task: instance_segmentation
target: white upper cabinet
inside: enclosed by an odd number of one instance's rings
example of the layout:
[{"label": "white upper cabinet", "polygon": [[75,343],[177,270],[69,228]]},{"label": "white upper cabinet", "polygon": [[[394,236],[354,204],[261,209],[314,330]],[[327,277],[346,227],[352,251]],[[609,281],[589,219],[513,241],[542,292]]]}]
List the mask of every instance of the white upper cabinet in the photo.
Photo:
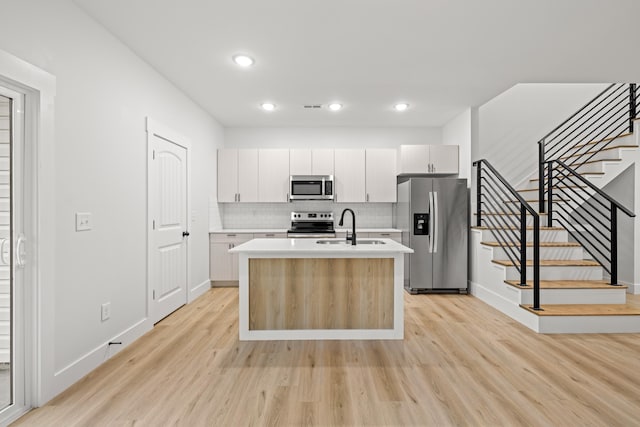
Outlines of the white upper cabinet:
[{"label": "white upper cabinet", "polygon": [[311,159],[312,163],[312,167],[311,169],[313,175],[334,175],[334,156],[335,154],[333,149],[317,149],[312,151]]},{"label": "white upper cabinet", "polygon": [[289,180],[289,172],[290,168],[289,157],[289,149],[259,149],[258,186],[259,202],[288,202]]},{"label": "white upper cabinet", "polygon": [[455,145],[430,145],[429,153],[431,166],[431,173],[444,174],[459,174],[459,146]]},{"label": "white upper cabinet", "polygon": [[392,203],[397,201],[396,192],[396,161],[397,149],[366,149],[366,202],[390,202]]},{"label": "white upper cabinet", "polygon": [[345,203],[358,203],[366,201],[365,162],[365,149],[336,149],[334,152],[334,165],[335,171],[334,175],[336,202]]},{"label": "white upper cabinet", "polygon": [[397,174],[459,174],[459,147],[456,145],[401,145]]},{"label": "white upper cabinet", "polygon": [[290,161],[290,175],[312,175],[312,149],[289,149]]},{"label": "white upper cabinet", "polygon": [[334,149],[290,149],[290,175],[334,175]]},{"label": "white upper cabinet", "polygon": [[238,150],[232,149],[219,149],[217,152],[217,199],[219,203],[232,202],[237,202],[238,186]]},{"label": "white upper cabinet", "polygon": [[238,152],[238,201],[243,203],[258,202],[258,149],[240,149]]},{"label": "white upper cabinet", "polygon": [[218,181],[217,185],[218,193],[218,202],[222,203],[227,202],[258,202],[258,149],[218,149]]}]

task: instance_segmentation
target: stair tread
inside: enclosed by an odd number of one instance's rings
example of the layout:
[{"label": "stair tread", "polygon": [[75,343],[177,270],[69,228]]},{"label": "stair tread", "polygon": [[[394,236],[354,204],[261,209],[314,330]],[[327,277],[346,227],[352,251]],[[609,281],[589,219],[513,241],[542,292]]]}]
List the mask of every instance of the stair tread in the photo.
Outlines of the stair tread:
[{"label": "stair tread", "polygon": [[[540,266],[556,266],[579,267],[588,267],[601,266],[598,262],[591,260],[540,260]],[[493,263],[498,264],[504,266],[513,266],[513,262],[510,260],[492,260]],[[526,263],[527,266],[533,266],[533,260],[527,260]]]},{"label": "stair tread", "polygon": [[[621,286],[611,285],[610,282],[603,280],[540,280],[540,288],[543,289],[627,289],[627,286]],[[520,289],[533,289],[533,281],[527,281],[525,286],[520,286],[520,281],[516,280],[504,280],[506,284],[511,285]]]},{"label": "stair tread", "polygon": [[[481,215],[516,215],[516,214],[509,212],[482,212]],[[548,215],[548,213],[542,213],[539,212],[537,213],[539,216]],[[479,213],[475,212],[472,214],[477,216],[478,214]],[[527,210],[526,215],[531,215]],[[518,216],[520,215],[518,214],[517,214]]]},{"label": "stair tread", "polygon": [[[578,185],[567,186],[563,185],[563,186],[558,187],[554,185],[553,187],[554,189],[561,188],[570,188],[574,189],[576,188],[585,189],[589,187],[586,185],[576,186]],[[534,188],[530,189],[524,189],[516,190],[519,192],[536,192],[536,193],[540,190],[537,188]]]},{"label": "stair tread", "polygon": [[640,307],[628,303],[626,304],[547,304],[541,306],[542,311],[533,310],[532,305],[519,305],[524,309],[540,316],[618,316],[635,315],[640,316]]},{"label": "stair tread", "polygon": [[[581,175],[603,175],[606,173],[602,172],[579,172],[578,170],[578,174]],[[533,178],[529,180],[532,181],[539,181],[539,178]]]},{"label": "stair tread", "polygon": [[[580,243],[572,242],[540,242],[540,247],[581,247]],[[495,241],[488,241],[480,243],[484,245],[493,247],[497,247],[501,246],[499,242]],[[512,246],[518,246],[521,244],[518,242],[503,242],[503,245]],[[533,242],[527,242],[527,247],[533,247]]]},{"label": "stair tread", "polygon": [[[497,227],[479,226],[472,226],[471,229],[483,230],[500,229],[504,229],[519,230],[519,227],[501,227],[495,228]],[[554,230],[558,231],[565,230],[564,228],[560,227],[556,227],[540,226],[539,229],[542,230]],[[526,229],[529,230],[533,230],[533,226],[527,226]]]}]

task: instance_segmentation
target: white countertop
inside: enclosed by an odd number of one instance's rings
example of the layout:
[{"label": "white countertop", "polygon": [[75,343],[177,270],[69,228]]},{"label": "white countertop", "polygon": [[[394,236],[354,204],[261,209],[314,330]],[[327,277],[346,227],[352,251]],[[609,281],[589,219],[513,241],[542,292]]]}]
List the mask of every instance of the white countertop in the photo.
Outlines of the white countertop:
[{"label": "white countertop", "polygon": [[[229,234],[238,233],[245,233],[249,234],[258,233],[286,233],[288,229],[213,229],[208,232],[211,233]],[[402,230],[391,228],[357,228],[355,233],[366,233],[370,232],[375,233],[400,233]],[[351,231],[351,228],[336,228],[335,231],[340,232]]]},{"label": "white countertop", "polygon": [[208,232],[210,233],[231,234],[238,233],[236,234],[245,233],[249,234],[260,233],[286,233],[288,229],[213,229]]},{"label": "white countertop", "polygon": [[[390,239],[369,239],[365,238],[356,240],[368,241],[375,240],[383,241],[385,244],[360,244],[354,245],[342,243],[345,239],[284,239],[272,238],[270,239],[255,239],[237,246],[228,251],[231,253],[244,253],[278,255],[276,254],[287,255],[309,256],[312,255],[343,255],[351,257],[363,255],[413,253],[413,250]],[[321,244],[315,243],[319,240],[333,241],[340,242],[339,244]]]}]

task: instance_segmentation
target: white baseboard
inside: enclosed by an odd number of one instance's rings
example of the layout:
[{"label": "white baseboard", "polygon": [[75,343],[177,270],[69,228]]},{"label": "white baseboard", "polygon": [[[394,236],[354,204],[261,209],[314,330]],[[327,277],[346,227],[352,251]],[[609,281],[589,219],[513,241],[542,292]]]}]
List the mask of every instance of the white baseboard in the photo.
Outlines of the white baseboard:
[{"label": "white baseboard", "polygon": [[510,300],[477,282],[469,281],[469,291],[472,295],[527,327],[537,332],[539,329],[537,316],[521,308],[518,303]]},{"label": "white baseboard", "polygon": [[197,285],[189,291],[188,296],[188,303],[190,303],[194,301],[208,291],[211,287],[211,281],[208,279]]},{"label": "white baseboard", "polygon": [[[127,329],[101,344],[65,367],[55,372],[53,380],[52,396],[55,396],[76,382],[133,342],[152,329],[154,325],[146,318],[139,321]],[[122,342],[122,345],[107,345],[112,341]]]}]

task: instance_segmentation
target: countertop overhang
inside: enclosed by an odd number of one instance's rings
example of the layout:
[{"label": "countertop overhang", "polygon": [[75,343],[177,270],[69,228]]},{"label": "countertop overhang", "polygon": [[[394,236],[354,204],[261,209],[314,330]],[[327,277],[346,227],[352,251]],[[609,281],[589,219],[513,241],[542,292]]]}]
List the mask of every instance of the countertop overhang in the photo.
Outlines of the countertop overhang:
[{"label": "countertop overhang", "polygon": [[408,253],[414,253],[412,249],[401,244],[391,239],[384,238],[368,239],[361,240],[375,240],[384,242],[384,244],[359,244],[355,245],[347,244],[320,244],[316,241],[323,240],[340,242],[344,242],[344,239],[267,239],[258,238],[237,246],[229,250],[230,253],[240,253],[268,255],[299,255],[307,256],[320,255],[329,256],[333,255],[350,257],[362,255],[374,255]]}]

